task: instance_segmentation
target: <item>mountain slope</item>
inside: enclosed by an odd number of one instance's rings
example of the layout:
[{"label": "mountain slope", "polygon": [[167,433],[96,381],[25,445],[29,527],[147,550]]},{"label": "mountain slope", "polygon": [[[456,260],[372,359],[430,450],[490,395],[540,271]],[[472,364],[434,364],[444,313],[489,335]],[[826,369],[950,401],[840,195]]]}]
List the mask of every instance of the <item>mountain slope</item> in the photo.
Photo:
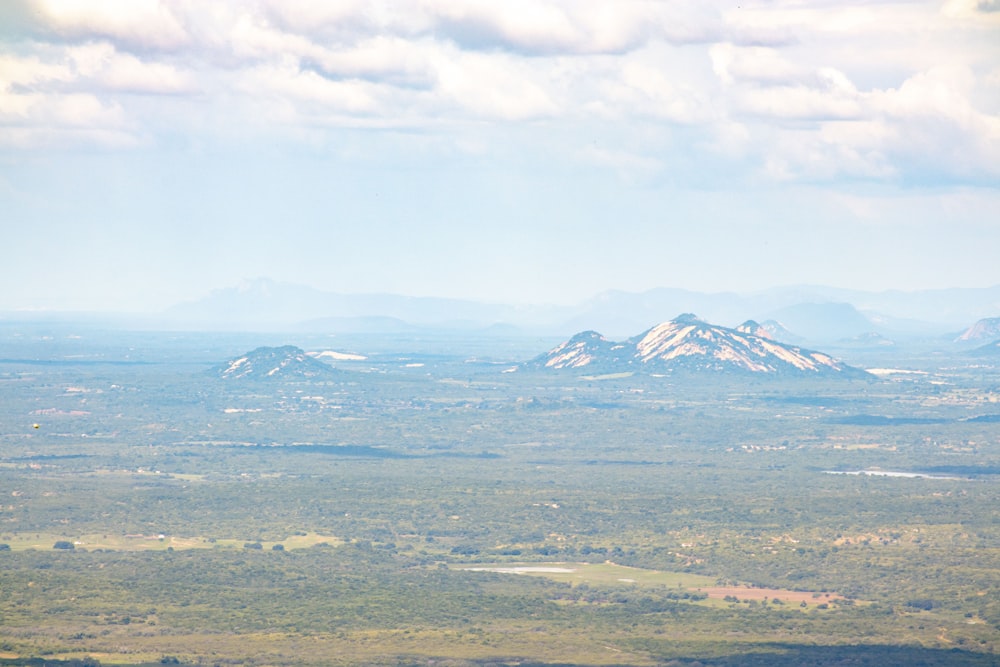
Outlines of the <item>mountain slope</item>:
[{"label": "mountain slope", "polygon": [[279,347],[259,347],[239,357],[230,360],[214,368],[213,373],[220,378],[230,380],[242,379],[265,380],[300,380],[327,379],[336,377],[340,374],[336,369],[308,355],[300,348],[290,345]]},{"label": "mountain slope", "polygon": [[736,329],[709,324],[690,314],[684,314],[672,320],[655,326],[641,334],[621,343],[614,343],[593,332],[582,333],[528,363],[528,367],[554,369],[599,369],[603,371],[627,371],[651,373],[667,373],[677,371],[746,373],[751,374],[792,375],[841,374],[851,376],[865,375],[864,371],[850,367],[826,354],[789,345],[752,333],[760,328],[758,324],[749,322]]},{"label": "mountain slope", "polygon": [[976,342],[991,341],[1000,339],[1000,317],[993,317],[979,320],[973,325],[964,331],[956,340],[956,342]]},{"label": "mountain slope", "polygon": [[850,303],[801,303],[779,309],[770,313],[769,318],[777,321],[788,330],[811,341],[829,342],[844,339],[849,339],[876,331],[876,326]]},{"label": "mountain slope", "polygon": [[968,353],[969,355],[977,356],[1000,357],[1000,340],[976,348]]}]

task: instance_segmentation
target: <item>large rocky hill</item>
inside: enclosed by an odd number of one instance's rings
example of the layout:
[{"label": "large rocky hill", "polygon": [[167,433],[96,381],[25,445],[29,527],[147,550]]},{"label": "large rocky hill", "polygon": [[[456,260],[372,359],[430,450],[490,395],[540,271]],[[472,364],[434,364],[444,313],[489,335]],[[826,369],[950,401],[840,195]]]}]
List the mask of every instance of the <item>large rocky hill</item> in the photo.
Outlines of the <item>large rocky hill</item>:
[{"label": "large rocky hill", "polygon": [[778,375],[820,375],[865,376],[865,372],[847,365],[826,354],[779,342],[766,335],[766,330],[751,320],[734,329],[708,323],[690,314],[685,314],[655,326],[639,335],[622,342],[611,341],[592,331],[582,333],[525,364],[525,368],[544,369],[585,369],[591,372],[619,372],[668,373],[680,371],[699,372],[721,372]]},{"label": "large rocky hill", "polygon": [[964,331],[956,340],[956,342],[983,342],[1000,340],[1000,317],[993,317],[981,319]]}]

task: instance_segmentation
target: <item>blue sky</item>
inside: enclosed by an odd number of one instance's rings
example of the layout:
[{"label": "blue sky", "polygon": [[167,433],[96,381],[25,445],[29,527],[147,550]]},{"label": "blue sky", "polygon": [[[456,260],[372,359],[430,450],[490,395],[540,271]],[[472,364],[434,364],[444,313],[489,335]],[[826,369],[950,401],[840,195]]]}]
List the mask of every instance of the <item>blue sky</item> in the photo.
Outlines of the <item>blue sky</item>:
[{"label": "blue sky", "polygon": [[659,287],[745,292],[778,285],[806,283],[875,290],[1000,285],[1000,2],[993,0],[930,2],[646,2],[417,0],[406,2],[252,0],[247,2],[6,0],[0,6],[0,309],[32,308],[153,311],[259,275],[336,292],[387,292],[519,303],[573,303],[607,289],[638,291]]}]

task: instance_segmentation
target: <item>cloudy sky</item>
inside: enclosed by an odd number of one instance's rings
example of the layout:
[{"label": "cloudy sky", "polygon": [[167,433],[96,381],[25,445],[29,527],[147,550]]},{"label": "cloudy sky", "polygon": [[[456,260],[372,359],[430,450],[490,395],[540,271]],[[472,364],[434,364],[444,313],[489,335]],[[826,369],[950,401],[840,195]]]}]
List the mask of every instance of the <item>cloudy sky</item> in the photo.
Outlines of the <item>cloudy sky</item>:
[{"label": "cloudy sky", "polygon": [[387,292],[521,303],[573,303],[607,289],[640,291],[659,286],[739,292],[803,282],[875,290],[1000,285],[1000,0],[898,1],[802,0],[736,1],[443,0],[377,1],[1,0],[0,22],[0,309],[49,308],[152,311],[258,275],[338,292]]}]

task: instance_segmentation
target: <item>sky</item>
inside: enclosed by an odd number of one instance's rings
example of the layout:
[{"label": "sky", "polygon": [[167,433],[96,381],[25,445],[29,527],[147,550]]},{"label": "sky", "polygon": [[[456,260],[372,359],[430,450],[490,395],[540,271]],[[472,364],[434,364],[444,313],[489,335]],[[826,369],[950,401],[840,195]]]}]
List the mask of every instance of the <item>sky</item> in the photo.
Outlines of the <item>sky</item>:
[{"label": "sky", "polygon": [[867,290],[984,287],[1000,284],[1000,0],[899,1],[799,0],[748,1],[414,0],[409,2],[274,0],[0,0],[0,310],[40,309],[153,312],[259,276],[340,293],[377,292],[531,304],[572,304],[611,289],[637,292],[659,287],[746,293],[778,285],[811,284]]}]

